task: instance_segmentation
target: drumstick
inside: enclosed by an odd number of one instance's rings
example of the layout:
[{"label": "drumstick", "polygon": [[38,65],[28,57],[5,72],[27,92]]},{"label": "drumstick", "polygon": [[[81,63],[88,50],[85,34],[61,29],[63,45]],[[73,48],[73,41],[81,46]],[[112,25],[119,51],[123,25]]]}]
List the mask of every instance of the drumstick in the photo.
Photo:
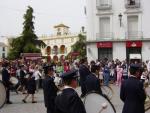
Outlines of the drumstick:
[{"label": "drumstick", "polygon": [[100,113],[102,113],[103,110],[107,108],[107,103],[104,103],[101,105],[102,107],[99,112]]}]

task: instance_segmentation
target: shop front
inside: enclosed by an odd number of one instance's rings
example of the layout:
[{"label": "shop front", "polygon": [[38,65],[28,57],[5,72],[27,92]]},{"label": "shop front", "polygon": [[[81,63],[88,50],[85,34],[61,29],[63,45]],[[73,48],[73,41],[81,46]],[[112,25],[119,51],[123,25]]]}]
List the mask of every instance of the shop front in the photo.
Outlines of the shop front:
[{"label": "shop front", "polygon": [[127,41],[126,44],[126,56],[128,63],[130,61],[131,62],[136,60],[136,61],[140,62],[142,59],[142,41]]},{"label": "shop front", "polygon": [[102,59],[106,58],[109,59],[113,59],[113,53],[112,44],[113,46],[112,42],[99,42],[97,43],[98,53],[98,59]]}]

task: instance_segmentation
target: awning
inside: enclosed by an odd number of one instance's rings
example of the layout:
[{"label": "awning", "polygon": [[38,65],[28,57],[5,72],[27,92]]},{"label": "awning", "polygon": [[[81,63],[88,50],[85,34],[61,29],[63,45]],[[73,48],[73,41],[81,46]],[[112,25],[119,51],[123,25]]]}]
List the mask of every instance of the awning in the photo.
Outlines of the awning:
[{"label": "awning", "polygon": [[26,60],[34,60],[41,59],[43,57],[25,57]]},{"label": "awning", "polygon": [[142,58],[141,54],[130,54],[130,59],[141,59]]}]

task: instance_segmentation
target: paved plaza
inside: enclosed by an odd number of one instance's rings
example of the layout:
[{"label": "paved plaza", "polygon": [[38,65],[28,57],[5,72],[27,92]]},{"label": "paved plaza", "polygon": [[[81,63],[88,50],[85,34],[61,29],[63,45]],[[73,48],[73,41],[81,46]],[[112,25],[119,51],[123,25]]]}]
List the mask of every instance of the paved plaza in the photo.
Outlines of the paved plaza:
[{"label": "paved plaza", "polygon": [[[35,95],[36,99],[38,103],[36,103],[32,104],[31,101],[31,97],[29,97],[28,101],[27,99],[28,103],[23,103],[22,100],[23,99],[25,95],[21,95],[21,94],[18,95],[14,92],[11,93],[11,101],[14,103],[10,105],[5,105],[1,110],[0,108],[0,113],[46,113],[46,110],[44,105],[43,96],[43,91],[41,90],[36,94]],[[114,91],[114,95],[111,101],[112,101],[113,105],[115,106],[117,113],[121,113],[123,105],[123,104],[120,99],[119,96],[120,88],[118,86],[112,85],[111,86]],[[77,88],[77,92],[80,94],[81,94],[80,89],[81,88]],[[150,113],[150,110],[146,112],[146,113]],[[149,91],[148,93],[150,93]]]}]

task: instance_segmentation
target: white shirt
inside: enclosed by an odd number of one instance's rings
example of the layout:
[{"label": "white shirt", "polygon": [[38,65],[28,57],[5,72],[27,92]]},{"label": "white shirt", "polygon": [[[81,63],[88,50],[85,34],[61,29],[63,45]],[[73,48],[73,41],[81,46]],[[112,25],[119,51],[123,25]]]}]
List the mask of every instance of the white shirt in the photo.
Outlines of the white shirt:
[{"label": "white shirt", "polygon": [[36,81],[37,80],[41,77],[41,72],[40,74],[39,70],[35,70],[33,74],[33,78],[34,76]]},{"label": "white shirt", "polygon": [[150,60],[147,65],[148,72],[150,72]]}]

